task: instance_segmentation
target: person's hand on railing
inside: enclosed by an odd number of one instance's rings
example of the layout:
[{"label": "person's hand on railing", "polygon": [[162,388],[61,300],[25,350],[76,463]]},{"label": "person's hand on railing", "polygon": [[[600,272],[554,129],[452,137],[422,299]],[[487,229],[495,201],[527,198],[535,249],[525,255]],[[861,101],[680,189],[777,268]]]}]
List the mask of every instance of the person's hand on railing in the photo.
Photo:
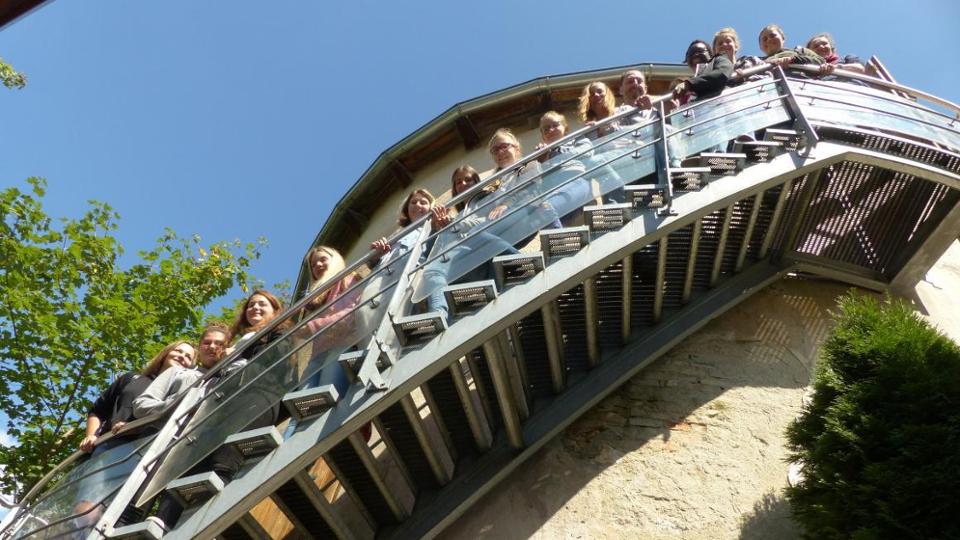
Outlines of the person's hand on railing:
[{"label": "person's hand on railing", "polygon": [[79,445],[79,449],[84,452],[91,452],[94,448],[97,437],[96,435],[86,435]]},{"label": "person's hand on railing", "polygon": [[653,100],[649,94],[644,94],[638,98],[635,104],[636,107],[641,110],[647,110],[653,108]]},{"label": "person's hand on railing", "polygon": [[835,70],[837,66],[834,64],[827,63],[819,65],[819,71],[820,75],[828,75],[832,74]]},{"label": "person's hand on railing", "polygon": [[111,431],[116,436],[119,432],[127,423],[122,421],[118,421],[112,426]]},{"label": "person's hand on railing", "polygon": [[385,237],[381,237],[381,238],[374,241],[370,244],[370,248],[378,252],[381,257],[391,251],[391,246]]},{"label": "person's hand on railing", "polygon": [[488,220],[494,220],[498,218],[506,211],[507,207],[506,205],[499,205],[493,209],[488,215]]},{"label": "person's hand on railing", "polygon": [[[549,156],[546,152],[537,158],[540,163],[545,163],[549,158]],[[539,151],[549,145],[546,143],[541,141],[536,145],[535,150]]]},{"label": "person's hand on railing", "polygon": [[795,57],[787,56],[776,58],[773,59],[765,60],[765,62],[771,65],[785,67],[791,64]]}]

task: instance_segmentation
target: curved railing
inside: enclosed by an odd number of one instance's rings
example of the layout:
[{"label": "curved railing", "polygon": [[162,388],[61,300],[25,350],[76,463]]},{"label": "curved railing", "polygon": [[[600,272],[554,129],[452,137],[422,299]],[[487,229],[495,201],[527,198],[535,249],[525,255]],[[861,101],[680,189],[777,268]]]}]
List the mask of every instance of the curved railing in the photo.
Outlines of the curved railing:
[{"label": "curved railing", "polygon": [[[596,180],[600,194],[608,196],[650,176],[649,188],[659,193],[666,208],[676,196],[668,177],[671,165],[738,136],[796,120],[809,147],[817,141],[817,125],[842,126],[893,133],[938,145],[954,153],[960,150],[960,134],[955,117],[888,92],[896,90],[955,114],[960,110],[956,105],[905,87],[858,76],[849,77],[871,86],[803,79],[789,79],[778,68],[772,77],[734,87],[717,97],[693,103],[667,114],[662,107],[668,95],[653,100],[658,115],[579,146],[579,150],[540,163],[540,159],[560,145],[577,143],[590,134],[636,114],[636,110],[627,111],[575,131],[488,178],[448,203],[449,208],[474,196],[496,180],[511,185],[455,219],[441,230],[431,232],[425,217],[389,237],[392,252],[378,261],[379,253],[371,251],[321,287],[305,295],[247,342],[251,344],[269,336],[276,338],[257,355],[247,359],[243,349],[234,352],[196,384],[202,386],[228,366],[244,359],[245,365],[226,376],[196,403],[178,409],[168,423],[183,422],[176,437],[114,447],[109,462],[90,460],[69,472],[39,498],[42,482],[25,499],[30,505],[20,510],[16,537],[42,537],[52,531],[79,530],[109,503],[127,474],[138,463],[151,474],[148,484],[129,488],[128,501],[136,492],[143,503],[174,479],[183,474],[264,410],[278,405],[283,396],[321,366],[308,363],[316,343],[324,343],[322,352],[329,361],[353,346],[369,352],[358,379],[372,391],[389,388],[373,357],[399,358],[400,345],[384,328],[391,318],[406,314],[412,305],[483,265],[507,246],[516,244],[558,218],[587,204],[594,196],[570,188],[587,179]],[[307,306],[342,278],[372,265],[371,273],[351,286],[339,299],[351,298],[353,306],[346,310],[336,300],[308,313]],[[341,317],[327,326],[311,331],[309,322],[334,313]],[[491,209],[505,203],[509,209],[498,220],[487,219]],[[148,459],[142,459],[151,443],[156,447]],[[298,363],[310,366],[301,375]],[[89,489],[93,498],[79,498]],[[748,71],[747,76],[769,68]]]}]

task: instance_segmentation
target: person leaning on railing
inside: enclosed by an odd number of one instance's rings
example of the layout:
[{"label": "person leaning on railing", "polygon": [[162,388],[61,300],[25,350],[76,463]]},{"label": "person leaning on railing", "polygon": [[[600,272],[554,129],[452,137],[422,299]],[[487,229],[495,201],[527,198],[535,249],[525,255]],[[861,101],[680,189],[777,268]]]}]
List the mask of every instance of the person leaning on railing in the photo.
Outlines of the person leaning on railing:
[{"label": "person leaning on railing", "polygon": [[785,47],[786,37],[784,31],[779,25],[771,24],[762,29],[759,36],[759,42],[760,48],[766,56],[762,59],[766,62],[786,68],[790,65],[823,65],[825,61],[816,52],[804,47],[798,47],[791,49]]},{"label": "person leaning on railing", "polygon": [[741,47],[739,37],[735,29],[725,26],[716,32],[713,39],[713,53],[718,56],[724,55],[733,63],[734,77],[727,78],[727,86],[734,86],[768,77],[769,73],[760,73],[751,75],[745,78],[743,74],[746,70],[764,65],[764,61],[759,57],[752,55],[736,56]]},{"label": "person leaning on railing", "polygon": [[806,47],[816,53],[824,59],[825,63],[821,67],[819,72],[823,75],[831,75],[835,69],[840,69],[859,74],[865,74],[866,70],[859,57],[852,55],[847,55],[841,58],[836,50],[835,41],[831,34],[825,32],[814,35],[807,43]]},{"label": "person leaning on railing", "polygon": [[[297,331],[302,338],[308,339],[322,330],[323,334],[313,339],[309,361],[304,370],[299,389],[305,389],[328,385],[334,386],[339,394],[343,394],[349,384],[347,376],[337,361],[337,357],[355,342],[353,312],[361,301],[361,289],[353,286],[360,281],[360,275],[351,272],[331,285],[328,281],[346,268],[342,255],[335,249],[327,246],[316,246],[309,251],[305,261],[311,277],[308,294],[321,288],[327,289],[305,305],[304,312],[311,319]],[[297,422],[292,418],[284,434],[285,440],[294,434]]]},{"label": "person leaning on railing", "polygon": [[96,455],[121,442],[125,442],[125,437],[116,437],[105,444],[96,445],[97,436],[110,432],[117,434],[124,425],[133,419],[133,402],[150,384],[162,372],[174,366],[193,368],[196,351],[193,345],[186,341],[178,340],[167,345],[155,356],[150,361],[140,373],[128,372],[117,378],[93,403],[88,413],[84,438],[79,446],[80,450],[92,452]]},{"label": "person leaning on railing", "polygon": [[[234,384],[240,384],[235,372],[243,369],[244,377],[252,378],[271,367],[274,359],[284,356],[292,347],[288,340],[283,340],[266,352],[269,358],[257,358],[258,354],[273,342],[279,340],[290,324],[288,320],[276,326],[263,337],[253,340],[257,332],[268,325],[283,309],[283,303],[269,291],[257,289],[245,301],[230,329],[230,335],[240,336],[234,346],[224,350],[227,356],[235,350],[241,350],[239,357],[230,361],[230,365],[217,371],[205,384],[208,390],[235,379]],[[277,395],[284,386],[273,377],[268,376],[262,378],[252,391],[247,393],[244,404],[247,411],[264,411],[243,429],[247,430],[276,425],[280,420],[280,404]],[[187,475],[198,474],[212,470],[227,485],[238,472],[243,462],[243,457],[235,447],[221,445],[188,471]],[[166,531],[177,523],[184,509],[169,493],[161,497],[156,516],[148,517]],[[256,370],[245,369],[253,360],[258,365]],[[220,392],[228,392],[220,386]]]},{"label": "person leaning on railing", "polygon": [[[581,214],[580,208],[592,198],[592,186],[584,176],[586,169],[583,161],[591,156],[592,145],[587,137],[582,137],[556,146],[539,158],[545,169],[559,164],[559,168],[544,175],[542,182],[544,190],[554,190],[547,196],[546,201],[561,216],[561,225],[571,227]],[[541,141],[537,146],[538,150],[558,141],[568,133],[568,124],[565,116],[555,111],[549,111],[540,118]]]},{"label": "person leaning on railing", "polygon": [[[607,84],[601,81],[592,81],[585,86],[579,98],[578,109],[579,119],[587,126],[594,125],[617,113],[614,94]],[[595,171],[595,178],[601,186],[601,191],[604,195],[604,200],[609,203],[622,203],[626,202],[625,194],[622,188],[624,182],[621,177],[611,165],[605,164]],[[584,161],[588,168],[593,168],[596,164],[608,162],[609,155],[618,150],[614,147],[604,145],[600,139],[620,129],[620,119],[606,124],[587,133],[586,137],[594,143],[595,149],[593,156]],[[620,146],[617,142],[613,146]]]},{"label": "person leaning on railing", "polygon": [[[438,231],[450,223],[452,219],[443,205],[436,203],[435,197],[426,188],[415,188],[404,201],[401,207],[397,224],[402,228],[407,226],[430,213],[432,231]],[[393,244],[389,243],[385,237],[376,240],[370,244],[370,248],[380,253],[380,258],[371,260],[369,264],[371,268],[381,265],[388,264],[409,252],[414,246],[419,236],[419,231],[415,229],[404,235]],[[448,306],[441,290],[435,290],[426,299],[427,311],[434,311],[442,313],[446,317],[448,313]],[[428,245],[424,245],[420,257],[421,261],[425,260],[435,242],[431,240]]]},{"label": "person leaning on railing", "polygon": [[701,40],[694,40],[688,47],[685,53],[685,62],[695,75],[687,79],[673,89],[673,95],[683,105],[690,101],[707,99],[720,94],[733,74],[733,62],[725,55],[713,55],[710,45]]},{"label": "person leaning on railing", "polygon": [[206,371],[214,367],[223,357],[231,337],[231,330],[225,323],[215,322],[206,326],[200,336],[197,360],[197,369],[188,369],[177,365],[164,371],[152,381],[148,387],[133,402],[133,416],[137,418],[143,418],[152,414],[162,412],[175,402],[185,391],[202,378]]}]

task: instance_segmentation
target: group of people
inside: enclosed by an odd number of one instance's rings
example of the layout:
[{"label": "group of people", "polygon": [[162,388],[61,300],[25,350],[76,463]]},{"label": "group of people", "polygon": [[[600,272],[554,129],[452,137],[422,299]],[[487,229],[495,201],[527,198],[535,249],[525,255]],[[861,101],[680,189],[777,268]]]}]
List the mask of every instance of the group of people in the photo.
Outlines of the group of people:
[{"label": "group of people", "polygon": [[[636,139],[617,142],[617,133],[650,124],[656,116],[643,72],[629,69],[620,78],[621,103],[618,107],[613,90],[603,81],[590,82],[583,90],[577,110],[584,126],[598,126],[575,139],[556,145],[570,132],[565,115],[551,110],[540,117],[538,150],[547,149],[537,159],[518,166],[524,153],[518,137],[508,129],[498,129],[486,145],[499,177],[465,198],[459,196],[481,183],[481,174],[471,165],[460,166],[451,173],[451,194],[459,200],[453,208],[446,208],[425,188],[414,188],[402,203],[398,224],[402,229],[422,218],[429,223],[430,235],[419,255],[424,271],[411,300],[424,306],[417,308],[450,317],[442,289],[450,283],[491,278],[490,260],[497,255],[518,253],[518,247],[541,228],[568,226],[577,222],[579,209],[599,196],[608,202],[624,202],[623,176],[610,163],[634,150],[623,147],[637,144]],[[246,300],[232,325],[213,323],[203,329],[197,344],[179,339],[162,348],[141,371],[126,373],[117,378],[90,407],[80,449],[95,454],[140,435],[145,428],[123,431],[127,423],[165,410],[233,350],[243,351],[203,383],[207,387],[215,386],[288,331],[294,319],[289,316],[253,342],[253,338],[285,309],[280,300],[267,290],[255,290]],[[805,47],[787,48],[784,29],[770,24],[759,34],[759,45],[765,56],[740,56],[740,38],[732,27],[717,31],[711,43],[696,39],[686,50],[685,61],[695,75],[674,81],[667,109],[719,95],[725,87],[743,83],[746,70],[763,65],[817,65],[821,76],[832,76],[836,68],[863,74],[864,67],[855,56],[840,57],[830,34],[813,35]],[[362,301],[361,274],[354,272],[341,276],[346,262],[336,249],[320,245],[310,250],[304,261],[310,275],[309,293],[324,289],[303,308],[306,321],[295,333],[305,341],[346,320]],[[290,364],[289,390],[333,384],[342,394],[348,382],[335,357],[352,344],[346,332],[329,332],[312,342],[306,366]],[[369,245],[378,255],[368,266],[373,269],[394,263],[413,248],[420,236],[418,228],[389,243],[384,237]],[[234,450],[218,448],[193,470],[213,470],[227,483],[238,472],[242,459]],[[248,424],[247,429],[279,424],[283,419],[279,404],[272,404]],[[159,514],[166,524],[176,523],[180,510],[174,501],[164,498]],[[98,436],[111,432],[116,436],[98,445]],[[292,421],[285,436],[297,429]],[[618,114],[616,122],[603,121]]]}]

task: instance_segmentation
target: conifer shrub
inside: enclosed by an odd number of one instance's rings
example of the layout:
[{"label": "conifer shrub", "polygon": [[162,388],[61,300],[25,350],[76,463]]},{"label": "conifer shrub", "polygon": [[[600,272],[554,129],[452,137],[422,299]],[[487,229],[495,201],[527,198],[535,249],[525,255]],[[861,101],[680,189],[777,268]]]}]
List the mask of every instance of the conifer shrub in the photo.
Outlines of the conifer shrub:
[{"label": "conifer shrub", "polygon": [[814,376],[814,395],[801,416],[789,426],[787,435],[792,459],[802,461],[804,480],[787,491],[795,518],[803,525],[808,538],[845,538],[864,539],[897,538],[960,538],[960,347],[917,316],[905,303],[848,294],[841,299],[835,327],[826,342]]}]

